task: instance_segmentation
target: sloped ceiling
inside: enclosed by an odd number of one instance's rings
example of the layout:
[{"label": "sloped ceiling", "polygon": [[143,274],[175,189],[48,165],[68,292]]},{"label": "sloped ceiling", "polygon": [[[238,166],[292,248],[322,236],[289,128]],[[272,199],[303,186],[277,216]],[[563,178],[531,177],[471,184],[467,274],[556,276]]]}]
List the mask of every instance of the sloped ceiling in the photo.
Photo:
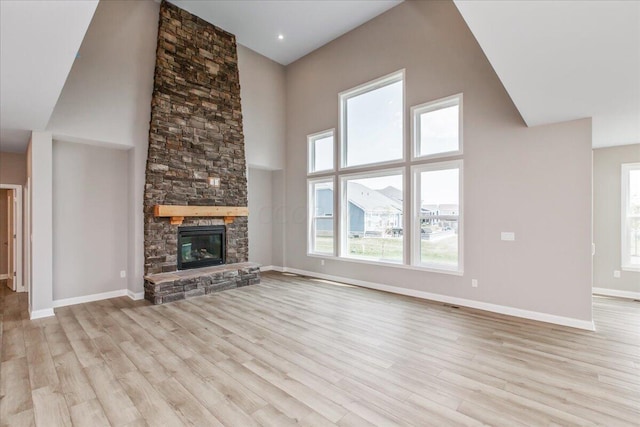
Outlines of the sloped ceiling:
[{"label": "sloped ceiling", "polygon": [[44,130],[52,113],[93,15],[98,4],[98,0],[40,1],[25,1],[1,0],[0,8],[0,151],[25,151],[31,130]]},{"label": "sloped ceiling", "polygon": [[527,124],[532,126],[588,117],[593,117],[593,147],[600,147],[640,143],[640,1],[475,1],[455,0],[456,5],[482,48]]},{"label": "sloped ceiling", "polygon": [[[640,143],[640,1],[492,1],[454,0],[457,6],[529,127],[587,117],[593,117],[593,147]],[[60,0],[38,1],[0,0],[0,151],[24,151],[31,130],[45,129],[99,0]],[[282,64],[288,64],[383,12],[399,4],[400,0],[360,1],[214,1],[170,0],[175,4],[235,34],[240,43]]]}]

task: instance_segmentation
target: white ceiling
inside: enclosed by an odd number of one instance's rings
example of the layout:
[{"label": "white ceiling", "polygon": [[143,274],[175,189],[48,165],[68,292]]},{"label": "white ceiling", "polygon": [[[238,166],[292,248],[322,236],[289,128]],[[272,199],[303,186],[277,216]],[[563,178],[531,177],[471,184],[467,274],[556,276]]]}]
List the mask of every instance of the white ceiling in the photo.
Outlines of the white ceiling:
[{"label": "white ceiling", "polygon": [[97,6],[99,0],[31,1],[0,0],[0,144],[1,151],[24,151],[31,130],[44,130],[58,99],[84,36]]},{"label": "white ceiling", "polygon": [[[640,143],[640,1],[481,1],[455,0],[456,4],[527,124],[531,126],[587,117],[593,117],[593,146],[597,147]],[[2,151],[24,151],[30,131],[45,129],[99,0],[62,0],[34,1],[0,0],[0,142]],[[290,63],[400,3],[402,0],[228,1],[170,0],[175,4],[236,35],[238,42],[282,64]],[[285,40],[277,40],[280,33]]]},{"label": "white ceiling", "polygon": [[[170,0],[170,2],[235,35],[237,42],[279,63],[286,65],[294,61],[333,40],[402,2],[402,0],[378,0],[374,1],[352,0],[324,0],[320,1],[294,0],[277,1],[233,0],[204,1],[198,0]],[[279,33],[284,36],[284,40],[278,40]]]},{"label": "white ceiling", "polygon": [[593,147],[640,143],[640,1],[478,1],[454,0],[456,4],[527,124],[532,126],[588,117],[593,117]]}]

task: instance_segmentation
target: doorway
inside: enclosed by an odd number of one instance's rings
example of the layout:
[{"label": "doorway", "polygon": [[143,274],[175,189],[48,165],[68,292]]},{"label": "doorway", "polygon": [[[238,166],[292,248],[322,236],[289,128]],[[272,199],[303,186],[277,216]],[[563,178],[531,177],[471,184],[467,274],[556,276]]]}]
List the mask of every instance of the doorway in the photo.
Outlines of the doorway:
[{"label": "doorway", "polygon": [[4,282],[9,289],[15,292],[26,292],[23,280],[22,248],[23,238],[22,221],[23,217],[22,202],[22,186],[16,185],[12,185],[0,184],[0,280]]}]

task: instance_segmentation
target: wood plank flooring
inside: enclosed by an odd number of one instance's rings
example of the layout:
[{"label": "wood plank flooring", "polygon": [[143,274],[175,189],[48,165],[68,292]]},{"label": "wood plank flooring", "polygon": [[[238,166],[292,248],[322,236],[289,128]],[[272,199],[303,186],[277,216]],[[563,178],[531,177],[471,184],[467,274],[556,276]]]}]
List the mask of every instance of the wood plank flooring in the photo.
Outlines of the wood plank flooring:
[{"label": "wood plank flooring", "polygon": [[28,321],[26,294],[14,294],[2,286],[0,293],[0,424],[4,426],[183,426],[364,426],[368,425],[457,426],[571,426],[575,425],[640,426],[640,302],[594,296],[595,333],[546,324],[296,276],[266,272],[261,284],[159,306],[125,297],[56,309],[56,317]]}]

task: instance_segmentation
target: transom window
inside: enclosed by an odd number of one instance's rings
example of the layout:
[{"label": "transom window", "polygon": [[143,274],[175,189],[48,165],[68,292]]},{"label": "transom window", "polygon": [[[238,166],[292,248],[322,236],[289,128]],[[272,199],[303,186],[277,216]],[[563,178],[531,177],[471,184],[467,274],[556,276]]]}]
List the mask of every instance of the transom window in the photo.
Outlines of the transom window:
[{"label": "transom window", "polygon": [[308,169],[309,173],[314,173],[334,170],[334,130],[329,130],[308,136]]},{"label": "transom window", "polygon": [[461,106],[462,94],[453,96],[416,106],[412,108],[412,120],[413,148],[415,157],[440,157],[462,153],[462,137],[461,118],[462,110]]},{"label": "transom window", "polygon": [[404,72],[400,71],[343,93],[339,95],[341,110],[341,122],[342,168],[351,167],[403,160],[403,112]]}]

